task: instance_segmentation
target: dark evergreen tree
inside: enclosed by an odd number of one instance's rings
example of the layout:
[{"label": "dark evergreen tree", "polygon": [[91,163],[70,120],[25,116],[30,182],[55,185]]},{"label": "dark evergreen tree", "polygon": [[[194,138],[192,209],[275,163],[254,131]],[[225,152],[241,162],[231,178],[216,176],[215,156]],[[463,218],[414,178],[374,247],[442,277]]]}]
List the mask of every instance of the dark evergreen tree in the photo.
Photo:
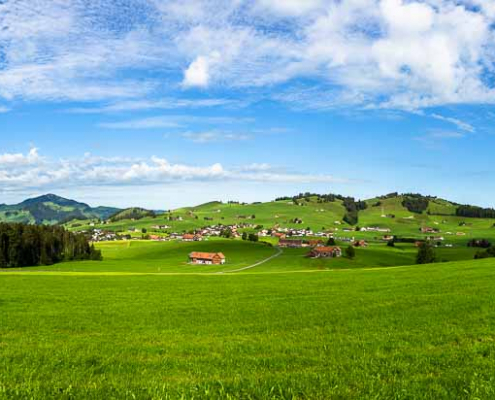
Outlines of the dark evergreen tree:
[{"label": "dark evergreen tree", "polygon": [[436,257],[435,250],[431,243],[427,242],[424,242],[419,245],[416,261],[417,264],[426,264],[433,263],[436,261]]},{"label": "dark evergreen tree", "polygon": [[101,260],[101,252],[97,250],[89,244],[88,239],[82,234],[77,235],[69,232],[58,226],[41,226],[0,223],[0,268],[8,268],[43,265],[50,265],[61,261],[82,260]]},{"label": "dark evergreen tree", "polygon": [[355,257],[355,250],[353,246],[351,245],[347,247],[346,252],[346,256],[350,259],[354,259]]}]

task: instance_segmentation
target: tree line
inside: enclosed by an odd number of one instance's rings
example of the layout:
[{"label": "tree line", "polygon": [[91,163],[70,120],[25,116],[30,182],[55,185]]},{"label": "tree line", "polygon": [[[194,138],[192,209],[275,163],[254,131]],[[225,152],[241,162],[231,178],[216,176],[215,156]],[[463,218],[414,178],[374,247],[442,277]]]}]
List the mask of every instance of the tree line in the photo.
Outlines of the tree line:
[{"label": "tree line", "polygon": [[495,218],[495,209],[491,208],[484,208],[475,206],[465,205],[459,205],[456,210],[456,215],[458,216],[472,218]]},{"label": "tree line", "polygon": [[50,265],[63,261],[84,260],[101,260],[102,256],[100,251],[95,249],[85,236],[81,234],[75,234],[67,231],[63,228],[58,226],[41,226],[20,224],[0,223],[0,268],[16,268],[20,267]]}]

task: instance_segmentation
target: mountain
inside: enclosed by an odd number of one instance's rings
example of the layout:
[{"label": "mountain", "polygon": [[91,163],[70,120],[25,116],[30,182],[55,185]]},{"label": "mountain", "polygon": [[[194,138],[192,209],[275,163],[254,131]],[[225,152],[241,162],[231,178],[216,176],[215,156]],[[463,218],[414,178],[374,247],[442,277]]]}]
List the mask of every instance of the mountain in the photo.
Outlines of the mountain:
[{"label": "mountain", "polygon": [[33,224],[45,224],[52,225],[75,219],[87,220],[88,219],[106,219],[110,216],[120,211],[119,209],[110,207],[101,207],[93,208],[86,204],[65,198],[52,194],[48,194],[39,197],[28,199],[16,205],[0,205],[0,222],[15,222]]}]

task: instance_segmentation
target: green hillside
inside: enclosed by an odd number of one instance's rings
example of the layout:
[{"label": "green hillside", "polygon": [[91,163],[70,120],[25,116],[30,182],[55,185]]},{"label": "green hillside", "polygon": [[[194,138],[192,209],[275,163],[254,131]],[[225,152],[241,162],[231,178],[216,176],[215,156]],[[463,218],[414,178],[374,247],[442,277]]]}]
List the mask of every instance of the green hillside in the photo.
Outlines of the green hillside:
[{"label": "green hillside", "polygon": [[26,200],[16,205],[0,205],[0,222],[11,222],[33,224],[56,224],[71,220],[106,219],[111,215],[117,212],[118,208],[104,207],[91,208],[89,205],[57,196],[52,194],[50,194]]},{"label": "green hillside", "polygon": [[[253,228],[310,228],[315,232],[334,232],[335,235],[343,237],[354,237],[356,227],[372,227],[387,228],[391,230],[390,234],[397,236],[424,239],[425,235],[420,232],[420,228],[427,227],[438,229],[441,236],[453,243],[463,243],[472,238],[495,238],[494,218],[473,218],[456,215],[459,206],[446,200],[435,198],[429,198],[427,206],[423,212],[412,212],[403,204],[407,196],[395,195],[365,200],[366,208],[357,212],[357,222],[352,226],[345,222],[345,217],[348,212],[342,200],[324,201],[316,196],[303,197],[295,202],[291,199],[251,204],[213,202],[194,207],[178,209],[164,214],[136,219],[121,219],[117,221],[109,221],[103,225],[96,225],[96,227],[117,232],[126,232],[131,228],[140,229],[144,228],[151,232],[165,234],[190,231],[211,225],[247,224]],[[370,240],[384,235],[376,232],[361,232],[358,236]],[[90,225],[78,222],[77,226],[67,225],[70,230],[90,229]],[[157,230],[155,226],[168,226]]]},{"label": "green hillside", "polygon": [[[495,397],[494,369],[495,271],[493,260],[486,260],[394,268],[348,269],[321,271],[312,268],[304,272],[292,264],[294,257],[284,259],[287,270],[282,271],[283,263],[263,271],[255,269],[233,274],[217,274],[209,270],[188,274],[167,275],[157,269],[167,264],[162,249],[170,244],[129,242],[103,245],[105,262],[99,263],[72,263],[58,265],[59,271],[45,272],[45,267],[23,271],[0,272],[2,295],[0,302],[0,399],[95,399],[100,398],[169,399],[332,399],[489,399]],[[235,265],[265,256],[271,251],[267,246],[233,241],[201,244],[225,249],[227,254],[235,254]],[[187,254],[188,248],[170,257],[171,265]]]},{"label": "green hillside", "polygon": [[122,210],[120,210],[108,217],[109,222],[118,222],[124,220],[137,220],[145,218],[152,218],[156,217],[155,212],[141,208],[133,207],[134,208],[129,208]]}]

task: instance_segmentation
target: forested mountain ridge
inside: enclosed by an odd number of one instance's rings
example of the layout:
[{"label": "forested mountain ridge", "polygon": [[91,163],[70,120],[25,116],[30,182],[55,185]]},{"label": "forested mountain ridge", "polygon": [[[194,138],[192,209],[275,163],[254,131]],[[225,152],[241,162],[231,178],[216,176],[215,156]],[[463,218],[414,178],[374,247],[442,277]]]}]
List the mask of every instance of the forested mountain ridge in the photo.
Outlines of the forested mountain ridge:
[{"label": "forested mountain ridge", "polygon": [[0,205],[0,222],[9,222],[33,224],[40,224],[53,225],[76,219],[86,220],[89,219],[105,219],[121,210],[111,207],[102,207],[92,208],[87,204],[68,199],[52,194],[49,194],[29,199],[15,205]]}]

